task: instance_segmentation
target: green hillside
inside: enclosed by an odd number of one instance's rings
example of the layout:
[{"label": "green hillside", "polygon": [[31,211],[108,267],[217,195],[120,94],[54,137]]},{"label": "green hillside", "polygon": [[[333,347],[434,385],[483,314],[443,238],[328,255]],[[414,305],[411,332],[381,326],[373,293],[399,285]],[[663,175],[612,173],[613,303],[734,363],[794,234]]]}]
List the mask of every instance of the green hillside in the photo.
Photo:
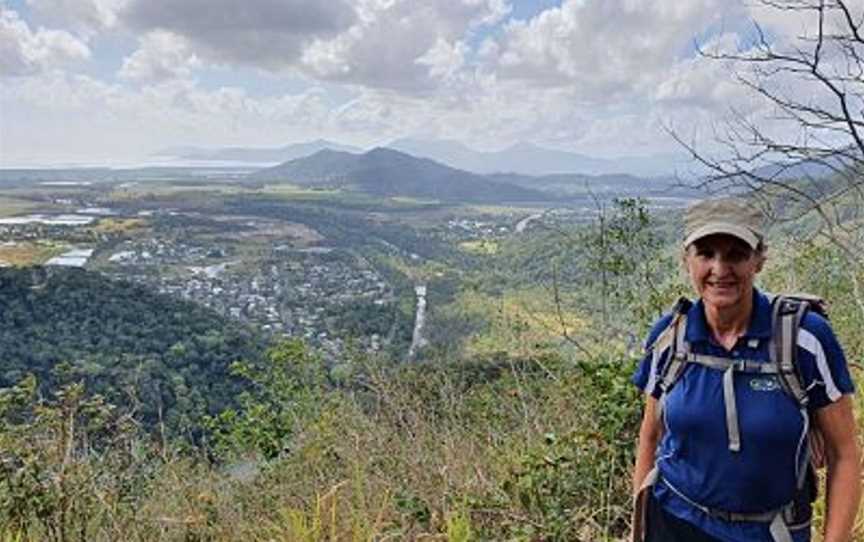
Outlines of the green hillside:
[{"label": "green hillside", "polygon": [[34,268],[0,269],[0,361],[0,387],[9,387],[31,373],[36,376],[43,390],[52,389],[64,381],[83,380],[91,392],[102,394],[117,404],[137,403],[137,414],[143,423],[152,426],[160,415],[174,428],[187,427],[203,414],[217,412],[231,405],[241,382],[228,374],[228,365],[237,359],[258,360],[263,344],[247,330],[197,305],[153,292],[142,286],[109,279],[100,274],[73,268]]}]

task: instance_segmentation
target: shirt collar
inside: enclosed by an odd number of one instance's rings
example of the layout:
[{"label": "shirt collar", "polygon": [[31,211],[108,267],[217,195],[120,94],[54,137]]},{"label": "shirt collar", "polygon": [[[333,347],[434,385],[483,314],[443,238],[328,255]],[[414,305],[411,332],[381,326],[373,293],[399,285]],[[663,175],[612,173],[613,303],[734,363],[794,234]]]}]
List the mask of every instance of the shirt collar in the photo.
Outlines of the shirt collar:
[{"label": "shirt collar", "polygon": [[[772,332],[771,325],[771,302],[766,296],[754,288],[753,297],[753,312],[744,338],[756,338],[761,339],[770,338]],[[710,340],[710,333],[704,311],[704,304],[701,298],[687,311],[687,327],[685,337],[687,341],[692,343]]]}]

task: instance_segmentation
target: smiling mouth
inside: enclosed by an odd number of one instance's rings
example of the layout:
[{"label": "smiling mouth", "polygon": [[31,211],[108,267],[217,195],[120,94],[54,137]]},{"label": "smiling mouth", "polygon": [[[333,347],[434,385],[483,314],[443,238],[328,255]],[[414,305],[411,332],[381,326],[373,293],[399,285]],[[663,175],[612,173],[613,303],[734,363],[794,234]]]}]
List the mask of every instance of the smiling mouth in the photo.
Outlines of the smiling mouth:
[{"label": "smiling mouth", "polygon": [[730,283],[732,282],[728,283],[708,283],[708,286],[713,288],[722,289],[728,289],[736,287],[736,283]]}]

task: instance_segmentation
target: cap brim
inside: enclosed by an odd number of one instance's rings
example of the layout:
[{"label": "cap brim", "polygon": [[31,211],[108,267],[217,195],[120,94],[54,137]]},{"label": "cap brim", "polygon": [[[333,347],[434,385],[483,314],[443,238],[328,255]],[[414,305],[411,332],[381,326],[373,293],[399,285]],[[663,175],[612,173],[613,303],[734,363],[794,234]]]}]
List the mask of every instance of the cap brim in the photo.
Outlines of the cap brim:
[{"label": "cap brim", "polygon": [[725,234],[734,236],[744,241],[755,251],[759,244],[759,239],[749,228],[731,223],[719,222],[705,224],[688,235],[684,241],[685,248],[697,240],[710,235],[719,234]]}]

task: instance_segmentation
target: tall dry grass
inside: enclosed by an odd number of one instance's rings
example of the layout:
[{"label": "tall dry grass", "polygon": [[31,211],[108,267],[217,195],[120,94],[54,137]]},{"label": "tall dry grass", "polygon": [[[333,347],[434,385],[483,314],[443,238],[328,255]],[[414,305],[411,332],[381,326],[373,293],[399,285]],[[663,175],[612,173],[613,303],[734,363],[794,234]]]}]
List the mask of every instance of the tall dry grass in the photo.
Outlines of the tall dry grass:
[{"label": "tall dry grass", "polygon": [[[7,538],[70,540],[284,540],[295,541],[450,540],[614,540],[626,531],[630,455],[637,414],[633,409],[635,393],[608,375],[585,384],[588,368],[545,359],[542,367],[530,361],[442,367],[422,366],[407,368],[377,367],[364,371],[362,387],[335,390],[327,396],[327,406],[302,424],[282,456],[266,461],[256,456],[235,456],[233,464],[210,464],[200,456],[152,451],[127,468],[148,473],[137,478],[123,474],[123,462],[114,461],[107,472],[99,472],[93,456],[81,455],[69,468],[98,472],[75,491],[97,496],[80,504],[88,512],[71,519],[63,537],[51,535],[36,506],[15,532],[7,531]],[[596,402],[613,398],[630,402],[628,407],[598,415]],[[611,427],[608,421],[626,411],[630,413]],[[118,450],[104,450],[101,457],[126,454]],[[57,496],[45,491],[45,503]],[[123,485],[138,479],[136,487]]]}]

